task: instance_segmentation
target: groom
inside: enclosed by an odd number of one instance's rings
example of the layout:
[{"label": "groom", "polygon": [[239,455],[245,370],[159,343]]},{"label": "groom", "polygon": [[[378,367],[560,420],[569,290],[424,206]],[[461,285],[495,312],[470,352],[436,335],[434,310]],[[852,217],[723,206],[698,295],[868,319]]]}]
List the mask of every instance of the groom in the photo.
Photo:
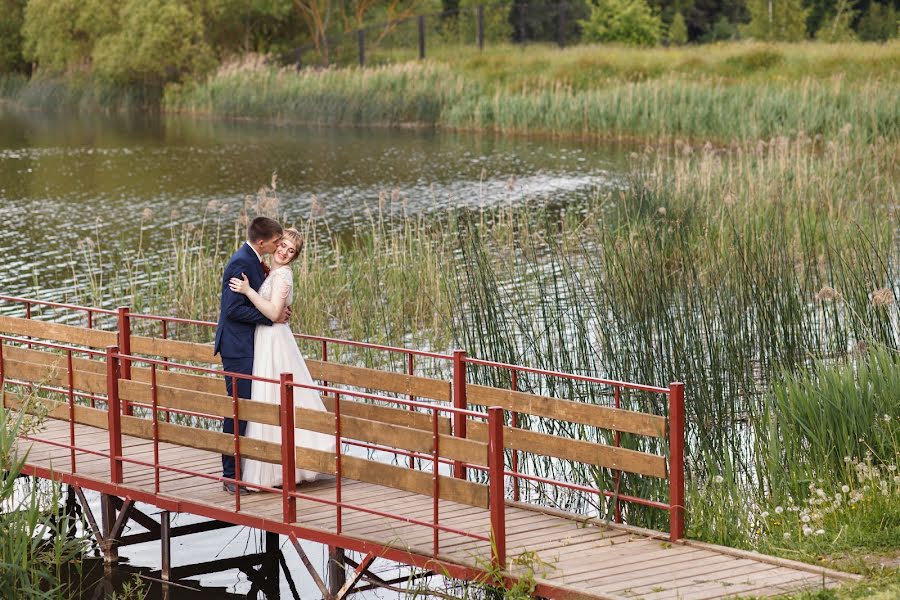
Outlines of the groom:
[{"label": "groom", "polygon": [[[257,324],[270,326],[274,323],[257,310],[245,295],[232,292],[229,287],[229,278],[247,276],[252,288],[258,291],[265,278],[265,267],[262,262],[262,256],[274,253],[283,233],[281,225],[269,217],[256,217],[248,225],[247,240],[232,256],[226,266],[223,275],[219,317],[215,336],[214,355],[220,354],[224,371],[252,375],[253,370],[255,329]],[[222,455],[223,478],[235,479],[235,458],[229,455]],[[238,397],[246,399],[251,398],[251,379],[238,379]],[[225,417],[222,424],[222,432],[229,434],[234,434],[234,418]],[[232,377],[225,377],[227,394],[232,397]],[[235,493],[235,483],[223,482],[223,490]],[[277,322],[287,322],[291,311],[286,308]],[[247,421],[239,420],[239,435],[245,435]],[[239,493],[246,493],[246,488],[241,487]]]}]

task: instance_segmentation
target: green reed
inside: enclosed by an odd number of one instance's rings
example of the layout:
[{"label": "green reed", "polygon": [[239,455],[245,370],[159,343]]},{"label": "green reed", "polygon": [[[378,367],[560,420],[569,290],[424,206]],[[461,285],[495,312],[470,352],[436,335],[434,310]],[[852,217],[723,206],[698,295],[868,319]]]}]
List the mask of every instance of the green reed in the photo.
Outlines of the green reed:
[{"label": "green reed", "polygon": [[256,65],[227,65],[208,80],[167,90],[163,106],[168,111],[262,118],[330,125],[364,124],[389,125],[406,124],[513,133],[541,133],[594,137],[685,137],[726,140],[766,139],[779,135],[837,136],[847,128],[854,139],[873,141],[881,137],[895,140],[900,132],[900,119],[896,108],[897,80],[889,66],[897,62],[900,45],[870,46],[857,44],[830,50],[818,45],[781,46],[739,45],[687,50],[643,51],[590,47],[551,52],[544,48],[508,49],[464,58],[395,64],[376,67],[297,71]]},{"label": "green reed", "polygon": [[65,533],[72,525],[70,517],[53,514],[60,501],[60,486],[54,483],[44,488],[34,480],[27,480],[19,478],[27,456],[16,452],[17,437],[33,431],[36,422],[24,411],[16,413],[0,407],[0,527],[4,533],[0,537],[0,597],[46,599],[74,597],[75,591],[66,583],[67,563],[79,557],[85,546],[82,540],[69,538]]}]

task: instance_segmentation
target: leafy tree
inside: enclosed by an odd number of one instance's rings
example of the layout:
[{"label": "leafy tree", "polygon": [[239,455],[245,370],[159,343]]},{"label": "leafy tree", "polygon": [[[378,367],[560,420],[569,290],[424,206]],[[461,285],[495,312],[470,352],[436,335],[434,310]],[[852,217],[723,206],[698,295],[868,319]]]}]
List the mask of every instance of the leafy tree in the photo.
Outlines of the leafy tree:
[{"label": "leafy tree", "polygon": [[827,19],[823,23],[816,33],[816,38],[821,41],[830,43],[850,41],[856,37],[851,25],[856,15],[856,11],[851,9],[849,0],[837,0],[835,7],[834,13]]},{"label": "leafy tree", "polygon": [[588,41],[616,43],[649,46],[658,44],[661,36],[662,24],[660,17],[653,13],[645,0],[592,0],[591,13],[588,19],[580,22],[583,29],[583,38]]},{"label": "leafy tree", "polygon": [[286,51],[291,44],[296,45],[298,35],[302,28],[296,16],[293,0],[192,0],[191,11],[201,15],[206,30],[205,37],[210,46],[219,54],[255,52],[265,53],[273,49],[277,51]]},{"label": "leafy tree", "polygon": [[28,67],[23,55],[23,42],[21,31],[24,15],[24,8],[25,0],[0,0],[0,72],[25,71]]},{"label": "leafy tree", "polygon": [[808,9],[804,8],[801,0],[748,0],[747,6],[751,19],[749,24],[744,27],[744,34],[754,39],[770,41],[799,41],[806,38],[806,27],[805,23],[808,13]]},{"label": "leafy tree", "polygon": [[53,72],[59,72],[74,68],[90,68],[90,58],[98,37],[116,30],[118,18],[118,4],[101,0],[27,0],[22,27],[24,57],[37,62],[39,69]]},{"label": "leafy tree", "polygon": [[873,1],[858,23],[857,30],[860,39],[864,41],[879,41],[884,42],[897,36],[898,30],[898,18],[896,10],[892,4],[885,6]]},{"label": "leafy tree", "polygon": [[98,41],[94,54],[94,65],[98,74],[120,83],[139,83],[158,88],[168,82],[181,80],[190,74],[201,74],[215,65],[212,53],[204,38],[204,25],[201,17],[191,11],[184,0],[126,0],[121,6],[121,27],[118,32],[105,36]]},{"label": "leafy tree", "polygon": [[676,12],[670,25],[668,31],[668,40],[670,44],[677,45],[683,45],[687,43],[688,39],[688,34],[686,24],[683,16],[680,12]]}]

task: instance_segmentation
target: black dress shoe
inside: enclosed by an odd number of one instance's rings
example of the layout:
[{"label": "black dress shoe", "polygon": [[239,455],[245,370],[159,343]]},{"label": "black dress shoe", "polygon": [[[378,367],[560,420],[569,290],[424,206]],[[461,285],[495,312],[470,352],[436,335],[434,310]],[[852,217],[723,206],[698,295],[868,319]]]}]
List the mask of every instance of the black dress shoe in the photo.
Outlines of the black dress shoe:
[{"label": "black dress shoe", "polygon": [[[223,490],[231,494],[234,494],[237,486],[232,483],[225,482],[223,485]],[[247,495],[249,492],[246,487],[240,486],[238,490],[239,495]]]}]

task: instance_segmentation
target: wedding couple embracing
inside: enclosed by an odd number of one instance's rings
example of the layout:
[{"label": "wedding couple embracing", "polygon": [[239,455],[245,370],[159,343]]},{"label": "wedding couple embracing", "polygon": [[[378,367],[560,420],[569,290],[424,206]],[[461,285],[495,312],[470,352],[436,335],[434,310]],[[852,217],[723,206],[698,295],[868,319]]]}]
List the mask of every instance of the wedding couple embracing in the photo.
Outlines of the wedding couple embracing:
[{"label": "wedding couple embracing", "polygon": [[[281,373],[292,373],[294,383],[313,385],[313,381],[288,325],[293,297],[293,276],[291,264],[302,249],[304,239],[295,228],[284,230],[278,222],[266,217],[256,217],[248,225],[247,240],[228,262],[223,273],[219,316],[213,354],[220,354],[224,371],[275,380],[279,380]],[[242,482],[274,488],[282,484],[282,465],[244,458],[240,471]],[[238,397],[273,404],[280,405],[280,388],[279,384],[238,378]],[[281,443],[281,427],[239,420],[239,435],[247,437]],[[296,445],[330,452],[334,451],[334,439],[330,436],[297,428],[295,432]],[[324,406],[316,390],[294,387],[294,407],[325,411]],[[233,456],[222,455],[224,490],[235,493],[235,484],[226,480],[235,478],[235,460]],[[315,480],[316,472],[297,469],[297,482]],[[234,418],[223,418],[222,432],[234,434]],[[233,378],[225,376],[227,394],[231,397]],[[262,259],[271,254],[271,269]],[[244,495],[248,488],[240,486],[238,492]]]}]

